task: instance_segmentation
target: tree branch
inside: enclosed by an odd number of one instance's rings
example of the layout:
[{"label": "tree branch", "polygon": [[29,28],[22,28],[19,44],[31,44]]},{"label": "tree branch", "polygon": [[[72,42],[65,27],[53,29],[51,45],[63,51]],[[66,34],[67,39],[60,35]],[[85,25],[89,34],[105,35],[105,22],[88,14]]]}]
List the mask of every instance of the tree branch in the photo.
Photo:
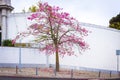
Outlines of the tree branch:
[{"label": "tree branch", "polygon": [[67,34],[68,32],[73,31],[75,30],[69,30],[67,31],[61,35],[58,41],[59,44],[63,36]]}]

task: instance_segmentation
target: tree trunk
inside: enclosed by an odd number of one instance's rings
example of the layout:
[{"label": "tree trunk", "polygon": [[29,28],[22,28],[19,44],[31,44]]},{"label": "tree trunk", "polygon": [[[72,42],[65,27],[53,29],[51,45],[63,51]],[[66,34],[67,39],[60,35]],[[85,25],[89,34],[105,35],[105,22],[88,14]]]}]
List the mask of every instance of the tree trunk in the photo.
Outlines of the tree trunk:
[{"label": "tree trunk", "polygon": [[56,47],[56,71],[59,72],[59,56],[58,51],[58,47]]}]

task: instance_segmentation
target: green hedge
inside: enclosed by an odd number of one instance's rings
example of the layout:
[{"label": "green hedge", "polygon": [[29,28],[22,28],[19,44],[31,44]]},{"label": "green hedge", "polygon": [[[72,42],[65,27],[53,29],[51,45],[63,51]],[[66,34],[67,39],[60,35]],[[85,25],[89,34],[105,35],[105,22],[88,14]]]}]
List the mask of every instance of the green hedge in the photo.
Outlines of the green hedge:
[{"label": "green hedge", "polygon": [[14,44],[12,44],[12,40],[8,40],[10,39],[6,40],[5,39],[2,43],[4,47],[5,46],[14,47]]},{"label": "green hedge", "polygon": [[21,47],[26,48],[27,47],[31,47],[30,44],[31,43],[18,43],[12,44],[12,40],[7,39],[9,40],[4,40],[2,43],[3,46],[16,47]]}]

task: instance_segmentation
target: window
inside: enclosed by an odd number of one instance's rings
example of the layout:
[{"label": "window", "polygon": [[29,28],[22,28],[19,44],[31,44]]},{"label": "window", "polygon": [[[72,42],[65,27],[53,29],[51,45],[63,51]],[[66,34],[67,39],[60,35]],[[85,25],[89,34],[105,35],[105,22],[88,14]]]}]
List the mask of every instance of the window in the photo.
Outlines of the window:
[{"label": "window", "polygon": [[0,33],[0,47],[1,45],[1,38],[2,36],[0,31]]},{"label": "window", "polygon": [[0,24],[0,47],[1,45],[1,41],[2,37],[1,26]]},{"label": "window", "polygon": [[1,25],[0,27],[0,32],[1,30]]}]

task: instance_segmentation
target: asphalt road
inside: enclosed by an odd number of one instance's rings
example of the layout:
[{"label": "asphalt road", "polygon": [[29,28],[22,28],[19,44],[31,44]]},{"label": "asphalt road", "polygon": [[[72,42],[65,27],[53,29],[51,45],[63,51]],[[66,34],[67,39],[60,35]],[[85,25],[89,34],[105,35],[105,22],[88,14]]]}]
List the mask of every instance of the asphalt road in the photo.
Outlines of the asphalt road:
[{"label": "asphalt road", "polygon": [[0,76],[0,80],[89,80],[87,79],[77,79],[65,78],[44,78],[38,77],[40,78],[36,77],[38,78],[30,77],[22,77],[10,76]]},{"label": "asphalt road", "polygon": [[24,77],[10,76],[0,76],[0,80],[120,80],[120,78],[118,79],[80,79],[66,78],[48,78],[42,77],[44,78],[40,77]]}]

